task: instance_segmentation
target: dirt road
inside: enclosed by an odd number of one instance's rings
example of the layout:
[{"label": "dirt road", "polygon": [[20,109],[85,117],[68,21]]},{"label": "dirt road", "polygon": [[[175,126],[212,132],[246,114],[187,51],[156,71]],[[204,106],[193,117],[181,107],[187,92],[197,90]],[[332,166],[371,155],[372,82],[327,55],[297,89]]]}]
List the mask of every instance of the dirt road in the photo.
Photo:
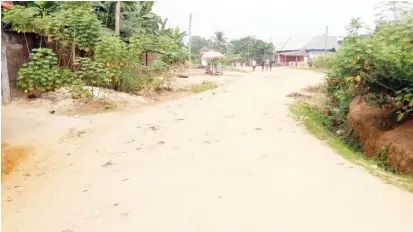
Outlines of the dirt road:
[{"label": "dirt road", "polygon": [[108,122],[103,126],[86,128],[84,135],[76,137],[68,142],[67,150],[56,150],[48,162],[51,171],[37,175],[16,176],[3,183],[2,208],[2,230],[10,232],[62,232],[88,232],[92,231],[123,232],[131,231],[160,232],[182,231],[227,232],[278,231],[351,232],[382,231],[413,232],[413,195],[386,184],[338,156],[329,147],[307,133],[289,116],[288,104],[292,101],[284,96],[290,92],[316,82],[320,79],[320,74],[306,71],[298,71],[280,68],[267,73],[258,70],[253,74],[247,74],[221,88],[152,107],[138,113],[109,114],[101,119]]}]

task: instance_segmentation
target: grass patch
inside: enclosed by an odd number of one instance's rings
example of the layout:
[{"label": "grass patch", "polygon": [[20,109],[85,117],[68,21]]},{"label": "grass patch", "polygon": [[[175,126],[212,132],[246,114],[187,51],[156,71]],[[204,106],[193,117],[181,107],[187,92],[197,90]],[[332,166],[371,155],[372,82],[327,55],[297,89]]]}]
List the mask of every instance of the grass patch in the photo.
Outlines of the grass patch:
[{"label": "grass patch", "polygon": [[339,154],[349,161],[361,166],[370,173],[381,178],[385,182],[399,187],[410,192],[413,192],[413,175],[401,175],[388,171],[381,167],[380,160],[374,158],[366,157],[363,153],[356,151],[345,144],[334,134],[327,129],[326,124],[328,124],[326,117],[318,110],[307,103],[301,102],[296,102],[290,106],[290,110],[294,115],[296,120],[297,120],[304,124],[308,131],[318,138],[325,141]]},{"label": "grass patch", "polygon": [[190,85],[189,89],[191,92],[198,93],[214,89],[218,87],[218,85],[216,83],[208,81],[206,81],[200,84],[196,84]]}]

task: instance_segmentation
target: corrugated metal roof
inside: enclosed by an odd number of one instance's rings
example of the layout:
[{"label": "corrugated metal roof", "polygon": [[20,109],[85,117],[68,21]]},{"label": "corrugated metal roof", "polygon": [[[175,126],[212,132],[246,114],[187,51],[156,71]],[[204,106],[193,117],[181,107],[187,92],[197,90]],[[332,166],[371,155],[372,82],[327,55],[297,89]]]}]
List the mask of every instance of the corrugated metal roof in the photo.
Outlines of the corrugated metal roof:
[{"label": "corrugated metal roof", "polygon": [[[314,37],[292,37],[287,40],[281,47],[277,48],[276,47],[276,52],[288,52],[292,51],[309,50],[324,50],[325,48],[325,37],[323,36],[318,36]],[[335,36],[327,36],[327,49],[330,50],[333,48],[337,49],[340,46],[338,42],[339,41],[339,37]]]},{"label": "corrugated metal roof", "polygon": [[[314,37],[303,49],[308,50],[314,50],[325,49],[326,45],[326,40],[325,36],[316,36],[318,37]],[[327,36],[327,49],[329,49],[329,50],[333,48],[337,49],[339,46],[338,41],[338,37],[336,36]]]},{"label": "corrugated metal roof", "polygon": [[312,39],[312,37],[292,37],[288,39],[286,43],[279,48],[276,49],[276,51],[289,51],[302,50]]}]

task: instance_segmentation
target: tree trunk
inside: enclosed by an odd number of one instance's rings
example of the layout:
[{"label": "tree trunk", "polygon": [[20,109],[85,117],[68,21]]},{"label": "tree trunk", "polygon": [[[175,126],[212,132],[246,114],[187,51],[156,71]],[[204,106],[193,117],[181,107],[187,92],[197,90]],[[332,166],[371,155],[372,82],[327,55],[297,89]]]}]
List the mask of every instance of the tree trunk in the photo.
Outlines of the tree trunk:
[{"label": "tree trunk", "polygon": [[6,39],[4,35],[4,33],[2,30],[1,49],[1,88],[2,104],[7,104],[11,102],[11,97],[9,81],[8,69],[7,64],[6,45]]},{"label": "tree trunk", "polygon": [[121,7],[121,2],[119,1],[116,2],[115,20],[115,31],[117,35],[120,35],[120,23]]},{"label": "tree trunk", "polygon": [[72,42],[71,52],[72,64],[72,68],[76,67],[75,66],[76,58],[76,50],[75,35]]}]

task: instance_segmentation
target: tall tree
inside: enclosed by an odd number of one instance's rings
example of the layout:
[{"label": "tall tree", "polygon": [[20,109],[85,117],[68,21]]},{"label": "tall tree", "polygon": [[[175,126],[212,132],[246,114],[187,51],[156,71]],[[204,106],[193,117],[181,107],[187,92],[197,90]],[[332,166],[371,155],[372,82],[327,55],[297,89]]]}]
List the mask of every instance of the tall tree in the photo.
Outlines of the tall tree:
[{"label": "tall tree", "polygon": [[358,34],[358,30],[362,27],[362,23],[360,17],[356,17],[358,18],[351,18],[350,23],[346,28],[349,33],[354,34]]},{"label": "tall tree", "polygon": [[261,59],[267,56],[272,54],[273,50],[274,47],[272,43],[268,43],[261,40],[255,38],[251,36],[247,36],[236,40],[231,40],[229,48],[230,54],[237,56],[245,60],[252,59]]},{"label": "tall tree", "polygon": [[227,38],[226,38],[224,33],[220,31],[216,31],[214,35],[212,39],[213,39],[214,45],[214,49],[222,53],[226,53],[227,49]]},{"label": "tall tree", "polygon": [[377,12],[375,16],[377,17],[376,21],[380,23],[380,22],[387,21],[396,21],[401,19],[405,14],[413,12],[413,3],[410,1],[382,1],[374,8]]},{"label": "tall tree", "polygon": [[201,54],[209,49],[213,49],[213,41],[200,36],[192,36],[191,41],[191,51],[194,57],[198,58],[203,54]]}]

